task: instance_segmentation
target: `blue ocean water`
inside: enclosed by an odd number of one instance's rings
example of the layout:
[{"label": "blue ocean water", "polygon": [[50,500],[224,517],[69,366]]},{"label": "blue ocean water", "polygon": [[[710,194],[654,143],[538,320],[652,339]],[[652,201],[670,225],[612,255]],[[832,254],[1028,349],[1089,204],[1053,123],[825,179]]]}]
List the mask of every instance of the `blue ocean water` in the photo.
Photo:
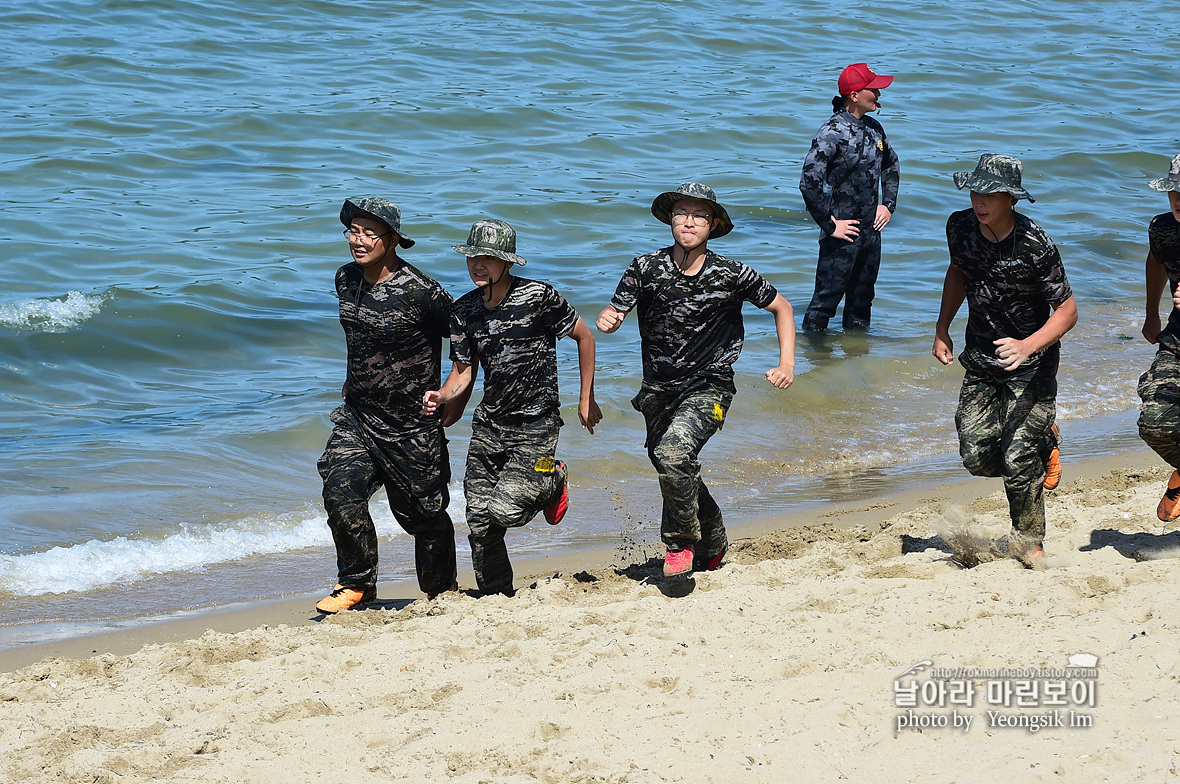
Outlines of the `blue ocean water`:
[{"label": "blue ocean water", "polygon": [[[968,204],[949,178],[988,151],[1020,156],[1037,203],[1023,208],[1058,242],[1079,302],[1081,322],[1064,344],[1060,405],[1064,429],[1093,433],[1073,441],[1075,454],[1136,441],[1126,415],[1138,405],[1133,386],[1153,351],[1139,336],[1146,223],[1167,201],[1145,187],[1180,149],[1171,105],[1159,98],[1180,48],[1174,33],[1180,11],[1128,2],[1004,1],[861,3],[751,1],[729,10],[703,2],[378,3],[80,0],[0,9],[4,89],[0,99],[0,449],[0,624],[98,620],[311,590],[333,583],[334,563],[314,470],[343,375],[343,346],[332,289],[333,271],[348,259],[336,214],[344,197],[382,194],[402,205],[405,230],[419,242],[403,255],[458,295],[470,287],[461,257],[449,249],[480,216],[502,217],[517,228],[530,275],[551,281],[592,321],[632,256],[668,244],[668,231],[647,212],[653,196],[688,179],[715,187],[738,227],[712,247],[761,270],[800,311],[812,292],[817,233],[797,191],[799,168],[844,65],[859,60],[895,77],[879,117],[903,160],[900,208],[887,233],[872,331],[800,344],[795,387],[779,394],[760,378],[776,358],[772,320],[751,308],[731,420],[703,455],[708,478],[733,519],[761,515],[955,468],[952,413],[960,375],[928,356],[946,259],[945,215]],[[562,527],[513,531],[514,554],[655,535],[658,491],[642,449],[641,421],[628,402],[639,382],[638,335],[631,319],[618,334],[599,337],[598,397],[607,418],[594,437],[567,426],[560,447],[571,469],[574,508]],[[386,511],[382,514],[384,579],[412,574],[411,548]],[[568,422],[576,422],[573,343],[560,348]],[[469,428],[465,421],[452,430],[452,458],[459,477]],[[463,542],[461,489],[456,482],[454,508]]]}]

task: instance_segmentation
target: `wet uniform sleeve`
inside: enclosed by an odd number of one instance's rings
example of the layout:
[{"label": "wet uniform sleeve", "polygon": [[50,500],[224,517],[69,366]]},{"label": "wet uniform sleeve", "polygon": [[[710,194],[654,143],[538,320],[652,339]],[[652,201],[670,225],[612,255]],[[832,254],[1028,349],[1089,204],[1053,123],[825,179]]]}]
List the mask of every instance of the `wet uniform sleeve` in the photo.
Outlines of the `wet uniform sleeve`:
[{"label": "wet uniform sleeve", "polygon": [[959,266],[958,252],[960,244],[959,239],[959,226],[954,213],[947,218],[946,231],[948,250],[950,258],[950,264],[957,267]]},{"label": "wet uniform sleeve", "polygon": [[1041,292],[1050,305],[1057,306],[1071,297],[1072,293],[1059,252],[1055,245],[1045,235],[1044,240],[1046,244],[1044,252],[1038,260],[1037,267],[1041,271],[1040,280],[1040,288]]},{"label": "wet uniform sleeve", "polygon": [[829,166],[838,154],[840,136],[826,123],[813,140],[809,152],[804,161],[800,183],[800,189],[807,209],[813,219],[825,234],[831,234],[836,228],[832,215],[830,200],[824,188]]},{"label": "wet uniform sleeve", "polygon": [[451,308],[450,325],[450,361],[470,366],[474,364],[472,348],[467,331],[465,321],[461,307],[455,306]]},{"label": "wet uniform sleeve", "polygon": [[882,130],[883,153],[881,174],[882,192],[882,204],[889,209],[891,214],[896,211],[900,179],[900,170],[899,159]]},{"label": "wet uniform sleeve", "polygon": [[737,285],[737,290],[743,300],[750,302],[760,309],[765,309],[774,301],[778,293],[774,286],[761,275],[747,265],[740,264]]},{"label": "wet uniform sleeve", "polygon": [[642,277],[639,265],[639,257],[635,257],[620,280],[610,303],[612,307],[624,312],[628,312],[634,308],[638,301],[642,283]]},{"label": "wet uniform sleeve", "polygon": [[579,316],[570,303],[550,286],[546,293],[544,305],[545,309],[545,322],[551,333],[558,339],[568,336],[573,329]]},{"label": "wet uniform sleeve", "polygon": [[423,304],[423,319],[427,334],[440,336],[444,338],[450,338],[451,313],[453,305],[453,297],[440,286],[433,288]]}]

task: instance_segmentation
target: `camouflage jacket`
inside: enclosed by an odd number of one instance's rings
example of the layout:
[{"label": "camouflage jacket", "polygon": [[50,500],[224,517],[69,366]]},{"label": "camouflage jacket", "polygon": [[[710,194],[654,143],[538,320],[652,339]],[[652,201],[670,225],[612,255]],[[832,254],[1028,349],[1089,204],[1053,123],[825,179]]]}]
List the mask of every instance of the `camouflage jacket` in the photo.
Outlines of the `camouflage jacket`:
[{"label": "camouflage jacket", "polygon": [[[1180,225],[1170,211],[1155,216],[1150,223],[1148,231],[1150,254],[1165,267],[1169,281],[1169,288],[1174,292],[1180,282]],[[1157,338],[1158,345],[1180,355],[1180,309],[1173,307],[1166,325]]]},{"label": "camouflage jacket", "polygon": [[742,303],[747,300],[761,309],[769,306],[777,295],[776,289],[762,276],[746,265],[708,251],[701,271],[692,277],[683,274],[672,260],[672,247],[636,257],[622,276],[611,302],[612,306],[626,313],[637,307],[642,348],[643,382],[645,388],[665,392],[683,389],[702,379],[732,388],[733,365],[739,357],[744,341]]},{"label": "camouflage jacket", "polygon": [[452,299],[438,283],[403,261],[388,279],[375,285],[364,280],[362,267],[355,263],[346,264],[337,271],[335,282],[339,303],[339,313],[347,344],[347,402],[365,426],[387,440],[396,440],[420,433],[438,425],[439,416],[427,417],[422,414],[422,397],[427,390],[438,389],[441,372],[442,338],[447,335]]},{"label": "camouflage jacket", "polygon": [[[971,208],[950,214],[946,227],[951,264],[957,266],[962,274],[969,309],[964,351],[960,355],[964,368],[980,374],[1010,375],[999,362],[993,340],[1006,337],[1024,339],[1040,329],[1049,318],[1051,307],[1065,302],[1072,294],[1058,250],[1042,229],[1024,214],[1014,213],[1015,225],[1011,234],[997,244],[985,238],[974,212]],[[1056,343],[1030,356],[1021,366],[1021,370],[1033,370],[1050,354],[1058,354],[1060,344]]]},{"label": "camouflage jacket", "polygon": [[514,276],[507,294],[496,308],[486,308],[480,289],[472,290],[455,302],[451,318],[451,359],[470,366],[477,360],[484,371],[483,398],[478,411],[499,421],[514,421],[558,414],[560,408],[555,341],[570,334],[579,318],[577,312],[553,287],[545,283]]},{"label": "camouflage jacket", "polygon": [[809,213],[826,235],[836,230],[831,216],[844,220],[859,220],[861,231],[871,230],[878,203],[883,204],[892,212],[896,211],[900,176],[899,159],[888,141],[880,122],[869,116],[858,119],[845,110],[837,112],[820,128],[805,159],[799,186]]}]

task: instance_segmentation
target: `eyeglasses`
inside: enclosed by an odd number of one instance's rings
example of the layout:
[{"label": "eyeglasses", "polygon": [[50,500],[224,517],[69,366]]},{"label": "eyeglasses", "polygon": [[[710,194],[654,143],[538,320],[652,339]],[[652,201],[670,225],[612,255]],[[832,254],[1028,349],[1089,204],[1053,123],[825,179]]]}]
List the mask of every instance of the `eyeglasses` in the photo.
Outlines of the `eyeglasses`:
[{"label": "eyeglasses", "polygon": [[672,219],[675,224],[682,224],[686,222],[691,218],[695,225],[706,225],[711,221],[713,216],[706,212],[689,212],[682,209],[672,211]]},{"label": "eyeglasses", "polygon": [[389,232],[382,234],[375,234],[368,232],[357,231],[350,228],[343,229],[344,236],[349,240],[356,240],[366,245],[370,245],[374,244],[381,238],[387,236],[393,232]]}]

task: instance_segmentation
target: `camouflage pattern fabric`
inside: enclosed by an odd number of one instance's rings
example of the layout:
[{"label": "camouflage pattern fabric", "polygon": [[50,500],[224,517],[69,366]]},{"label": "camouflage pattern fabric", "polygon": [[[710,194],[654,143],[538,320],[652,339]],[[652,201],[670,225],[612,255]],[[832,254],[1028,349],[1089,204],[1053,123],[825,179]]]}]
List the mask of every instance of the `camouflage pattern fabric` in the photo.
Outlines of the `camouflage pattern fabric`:
[{"label": "camouflage pattern fabric", "polygon": [[694,568],[701,568],[713,556],[727,549],[728,544],[721,511],[700,476],[699,453],[710,437],[722,427],[733,397],[733,390],[702,382],[682,392],[662,393],[643,386],[631,404],[644,416],[647,429],[646,445],[651,462],[657,471],[663,500],[661,523],[661,539],[669,546],[696,545]]},{"label": "camouflage pattern fabric", "polygon": [[554,460],[561,421],[559,417],[547,416],[513,424],[497,422],[478,410],[474,416],[464,484],[473,565],[479,590],[484,594],[500,593],[509,595],[513,593],[513,575],[504,539],[507,528],[525,525],[546,507],[556,502],[566,481],[566,468]]},{"label": "camouflage pattern fabric", "polygon": [[[800,187],[808,211],[822,231],[813,297],[804,314],[801,328],[806,331],[823,330],[835,313],[840,300],[847,292],[843,321],[845,328],[860,328],[869,326],[881,251],[880,233],[873,228],[878,203],[883,204],[892,212],[896,211],[900,174],[899,159],[887,139],[882,126],[872,117],[857,118],[844,109],[835,113],[819,130],[804,161]],[[831,216],[841,220],[859,220],[860,237],[851,243],[829,237],[836,228]]]},{"label": "camouflage pattern fabric", "polygon": [[820,128],[805,159],[799,186],[807,209],[824,234],[830,234],[836,229],[831,216],[841,220],[857,220],[862,233],[875,233],[872,225],[879,202],[895,213],[900,179],[899,159],[887,139],[880,123],[868,116],[858,119],[845,110],[837,112]]},{"label": "camouflage pattern fabric", "polygon": [[395,440],[437,428],[441,413],[428,417],[422,414],[422,398],[426,391],[438,388],[441,374],[442,340],[448,333],[452,299],[441,286],[411,265],[402,262],[388,279],[375,285],[364,281],[362,268],[353,262],[338,269],[335,282],[339,301],[339,313],[347,344],[347,401],[367,430],[384,440]]},{"label": "camouflage pattern fabric", "polygon": [[547,283],[514,277],[508,293],[496,308],[485,308],[479,288],[467,293],[454,304],[451,320],[451,360],[470,365],[477,359],[484,371],[484,395],[477,411],[498,421],[523,420],[558,414],[559,405],[556,341],[570,333],[576,324],[578,315],[571,305]]},{"label": "camouflage pattern fabric", "polygon": [[[1166,270],[1171,290],[1175,290],[1180,281],[1180,225],[1170,211],[1155,216],[1150,223],[1148,232],[1150,253]],[[1173,308],[1164,328],[1157,337],[1157,343],[1160,348],[1180,355],[1180,309]]]},{"label": "camouflage pattern fabric", "polygon": [[732,388],[733,367],[744,344],[743,302],[748,301],[760,308],[767,308],[774,300],[778,292],[768,281],[748,266],[708,251],[701,270],[691,277],[683,274],[672,261],[672,247],[636,257],[622,276],[610,305],[626,313],[637,307],[641,340],[644,386],[655,391],[676,391],[698,379],[708,379],[717,384]]},{"label": "camouflage pattern fabric", "polygon": [[346,403],[331,412],[334,428],[317,466],[323,481],[323,498],[337,552],[339,584],[360,590],[376,585],[378,568],[377,533],[369,511],[369,500],[380,486],[385,488],[393,515],[404,530],[414,537],[416,567],[420,590],[433,595],[454,586],[457,573],[453,523],[448,515],[450,468],[446,439],[440,426],[392,440],[382,439],[367,429],[356,412]]},{"label": "camouflage pattern fabric", "polygon": [[863,329],[870,325],[872,303],[881,260],[881,236],[878,231],[862,232],[852,243],[828,236],[821,237],[814,292],[803,318],[801,328],[805,331],[820,331],[826,328],[830,319],[834,316],[841,299],[846,297],[842,319],[844,329]]},{"label": "camouflage pattern fabric", "polygon": [[976,476],[1003,477],[1013,528],[1017,533],[1039,540],[1045,536],[1045,514],[1043,496],[1044,467],[1056,442],[1050,430],[1056,418],[1057,355],[1047,356],[1036,368],[1022,369],[1003,377],[966,371],[955,419],[960,441],[960,454],[967,471]]},{"label": "camouflage pattern fabric", "polygon": [[[950,214],[946,228],[951,264],[956,265],[962,274],[969,310],[964,350],[960,355],[964,368],[970,371],[1004,377],[1009,375],[996,357],[994,341],[1005,337],[1024,339],[1040,329],[1050,317],[1051,307],[1067,300],[1072,294],[1058,250],[1042,229],[1022,213],[1014,213],[1015,226],[1010,236],[998,243],[989,242],[982,233],[979,222],[971,208]],[[1056,343],[1028,357],[1021,369],[1031,369],[1051,359],[1056,367],[1060,344]]]},{"label": "camouflage pattern fabric", "polygon": [[1149,370],[1140,377],[1137,391],[1143,402],[1138,424],[1140,437],[1173,468],[1180,469],[1180,355],[1161,346]]}]

